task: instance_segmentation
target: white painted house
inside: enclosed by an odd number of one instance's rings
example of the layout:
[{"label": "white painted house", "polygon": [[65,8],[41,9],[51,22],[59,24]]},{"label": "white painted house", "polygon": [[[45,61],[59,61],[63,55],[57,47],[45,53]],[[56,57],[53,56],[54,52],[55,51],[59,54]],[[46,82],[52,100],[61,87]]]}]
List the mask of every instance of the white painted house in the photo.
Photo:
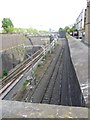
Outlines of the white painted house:
[{"label": "white painted house", "polygon": [[76,20],[75,27],[78,31],[78,38],[82,38],[85,32],[85,28],[86,14],[86,9],[84,9],[86,8],[82,9],[81,13],[79,15]]}]

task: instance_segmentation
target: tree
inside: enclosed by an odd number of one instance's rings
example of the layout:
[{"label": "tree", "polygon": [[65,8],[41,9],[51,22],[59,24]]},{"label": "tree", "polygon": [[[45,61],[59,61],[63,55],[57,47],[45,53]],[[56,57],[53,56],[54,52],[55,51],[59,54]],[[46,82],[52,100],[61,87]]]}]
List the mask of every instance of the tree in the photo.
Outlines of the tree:
[{"label": "tree", "polygon": [[65,32],[69,32],[70,29],[67,25],[64,29]]},{"label": "tree", "polygon": [[72,32],[78,31],[77,30],[74,26],[69,30]]},{"label": "tree", "polygon": [[2,26],[3,30],[7,33],[12,33],[14,30],[14,26],[11,20],[9,19],[11,18],[3,18],[2,22]]},{"label": "tree", "polygon": [[27,31],[27,29],[23,28],[14,28],[14,32],[17,33],[26,33]]},{"label": "tree", "polygon": [[63,28],[59,28],[59,32],[63,31]]}]

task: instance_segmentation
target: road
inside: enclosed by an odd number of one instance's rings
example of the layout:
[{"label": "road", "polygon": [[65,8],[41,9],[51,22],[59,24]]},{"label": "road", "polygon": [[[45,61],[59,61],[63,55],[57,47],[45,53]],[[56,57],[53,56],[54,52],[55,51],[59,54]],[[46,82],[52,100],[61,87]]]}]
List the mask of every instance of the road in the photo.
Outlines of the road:
[{"label": "road", "polygon": [[51,64],[47,70],[43,77],[36,88],[31,95],[29,93],[27,101],[29,102],[38,103],[43,103],[50,104],[61,105],[78,106],[85,106],[85,102],[82,94],[78,80],[74,69],[70,55],[69,46],[68,47],[68,42],[64,37],[62,40],[62,47],[59,48],[56,55]]}]

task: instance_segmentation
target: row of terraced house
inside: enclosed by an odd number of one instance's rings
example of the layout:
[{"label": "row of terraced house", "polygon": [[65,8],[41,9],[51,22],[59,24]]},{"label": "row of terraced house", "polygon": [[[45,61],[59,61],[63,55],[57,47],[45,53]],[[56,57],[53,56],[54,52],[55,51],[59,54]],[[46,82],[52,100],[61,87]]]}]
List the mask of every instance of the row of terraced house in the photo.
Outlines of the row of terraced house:
[{"label": "row of terraced house", "polygon": [[82,39],[86,44],[90,45],[90,0],[87,1],[87,6],[83,9],[77,18],[75,24],[74,25],[75,27],[78,31],[78,39]]}]

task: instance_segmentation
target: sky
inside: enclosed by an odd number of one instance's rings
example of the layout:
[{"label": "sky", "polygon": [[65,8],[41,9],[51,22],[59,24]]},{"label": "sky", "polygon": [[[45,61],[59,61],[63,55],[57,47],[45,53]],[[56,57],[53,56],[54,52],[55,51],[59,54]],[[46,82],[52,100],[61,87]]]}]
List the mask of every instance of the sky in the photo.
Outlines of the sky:
[{"label": "sky", "polygon": [[64,28],[66,26],[74,24],[76,19],[81,11],[86,5],[86,0],[0,0],[0,25],[1,27],[1,22],[3,18],[10,18],[12,21],[15,27],[26,28],[28,28],[32,27],[38,29],[49,30],[49,28],[54,29],[52,30],[57,30],[61,27]]}]

